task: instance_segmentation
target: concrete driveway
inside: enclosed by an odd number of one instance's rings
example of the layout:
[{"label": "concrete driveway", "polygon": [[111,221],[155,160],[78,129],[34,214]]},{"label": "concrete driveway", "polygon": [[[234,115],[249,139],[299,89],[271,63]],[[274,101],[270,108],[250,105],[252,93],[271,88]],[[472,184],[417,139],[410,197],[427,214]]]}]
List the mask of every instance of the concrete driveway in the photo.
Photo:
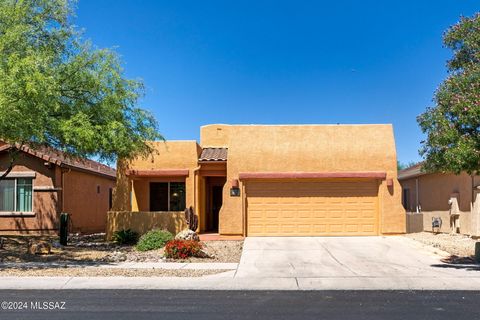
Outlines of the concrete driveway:
[{"label": "concrete driveway", "polygon": [[440,262],[442,257],[432,249],[410,239],[399,236],[389,237],[252,237],[246,238],[242,256],[235,278],[296,278],[298,285],[302,284],[304,288],[323,286],[329,288],[356,287],[378,288],[415,287],[438,287],[447,289],[462,281],[470,286],[474,283],[478,286],[480,279],[480,267],[476,265],[451,265]]}]

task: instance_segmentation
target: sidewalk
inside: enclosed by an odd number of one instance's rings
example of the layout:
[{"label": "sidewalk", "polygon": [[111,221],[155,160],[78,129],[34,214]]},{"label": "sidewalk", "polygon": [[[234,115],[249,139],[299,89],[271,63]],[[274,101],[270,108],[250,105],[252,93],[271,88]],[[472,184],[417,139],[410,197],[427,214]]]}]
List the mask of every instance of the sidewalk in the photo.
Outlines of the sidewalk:
[{"label": "sidewalk", "polygon": [[139,289],[166,289],[189,290],[480,290],[480,278],[430,278],[423,276],[416,276],[401,278],[340,277],[312,278],[235,278],[235,271],[224,272],[224,273],[197,278],[143,277],[33,277],[0,277],[0,289]]}]

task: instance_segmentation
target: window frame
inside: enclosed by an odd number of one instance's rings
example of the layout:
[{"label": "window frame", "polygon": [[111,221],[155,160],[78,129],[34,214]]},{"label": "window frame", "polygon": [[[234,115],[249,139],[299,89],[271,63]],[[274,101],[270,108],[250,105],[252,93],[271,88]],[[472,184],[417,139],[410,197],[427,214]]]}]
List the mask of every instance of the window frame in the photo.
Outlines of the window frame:
[{"label": "window frame", "polygon": [[[167,211],[163,211],[166,212],[181,212],[185,210],[187,206],[186,205],[186,182],[184,181],[151,181],[149,185],[149,197],[151,197],[151,185],[154,183],[163,183],[167,184]],[[179,183],[183,184],[184,188],[185,195],[184,198],[184,203],[185,209],[178,211],[180,210],[172,211],[171,208],[171,183]],[[150,211],[154,212],[156,211],[152,211],[152,208],[150,204]],[[151,203],[151,199],[149,199],[149,203]]]},{"label": "window frame", "polygon": [[[181,182],[169,181],[168,184],[168,212],[180,212],[185,210],[186,208],[186,183],[185,181]],[[171,209],[171,200],[172,202],[171,195],[171,183],[183,184],[184,193],[184,206],[185,208],[181,210],[177,210],[173,211]]]},{"label": "window frame", "polygon": [[[13,202],[14,206],[13,210],[9,210],[5,211],[0,209],[0,213],[4,215],[6,213],[7,213],[15,215],[27,214],[31,214],[35,212],[34,203],[34,193],[35,195],[34,186],[34,180],[36,179],[29,177],[14,177],[10,178],[6,178],[3,180],[13,180],[14,182]],[[31,211],[17,211],[17,195],[18,179],[30,179],[31,181],[32,190],[31,203]]]}]

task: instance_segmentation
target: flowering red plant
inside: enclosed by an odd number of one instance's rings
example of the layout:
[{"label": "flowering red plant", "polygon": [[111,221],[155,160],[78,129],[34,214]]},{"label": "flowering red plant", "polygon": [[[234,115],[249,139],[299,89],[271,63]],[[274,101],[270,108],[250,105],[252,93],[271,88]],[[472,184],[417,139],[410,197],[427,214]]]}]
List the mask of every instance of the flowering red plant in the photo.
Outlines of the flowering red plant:
[{"label": "flowering red plant", "polygon": [[185,259],[189,257],[197,256],[201,252],[202,246],[199,242],[191,240],[170,240],[165,246],[164,253],[166,258],[179,259]]}]

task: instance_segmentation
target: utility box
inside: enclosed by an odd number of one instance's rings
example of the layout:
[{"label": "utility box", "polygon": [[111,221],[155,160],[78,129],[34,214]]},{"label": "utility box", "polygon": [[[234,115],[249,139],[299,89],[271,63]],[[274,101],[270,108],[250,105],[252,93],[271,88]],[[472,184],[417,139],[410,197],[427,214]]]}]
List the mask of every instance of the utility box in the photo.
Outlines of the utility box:
[{"label": "utility box", "polygon": [[61,213],[60,218],[60,241],[59,241],[61,245],[67,245],[68,233],[69,220],[70,218],[68,213]]}]

